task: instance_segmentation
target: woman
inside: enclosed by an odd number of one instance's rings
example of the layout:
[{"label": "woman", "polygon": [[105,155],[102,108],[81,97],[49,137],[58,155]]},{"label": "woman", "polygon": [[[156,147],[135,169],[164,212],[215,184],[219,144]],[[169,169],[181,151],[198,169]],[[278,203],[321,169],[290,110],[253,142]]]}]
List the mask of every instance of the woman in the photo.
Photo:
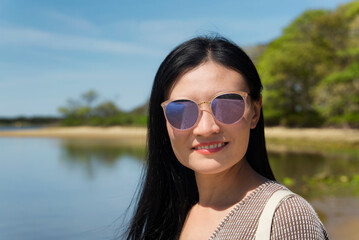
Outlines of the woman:
[{"label": "woman", "polygon": [[[259,219],[264,208],[272,195],[285,187],[276,182],[268,162],[264,136],[264,125],[261,104],[261,81],[254,66],[249,58],[238,46],[223,38],[198,37],[181,44],[168,55],[161,65],[155,78],[150,99],[148,127],[148,152],[147,171],[135,214],[129,227],[127,239],[255,239]],[[270,230],[271,239],[327,239],[325,230],[317,215],[308,203],[298,195],[289,195],[281,201],[268,225],[272,224]]]}]

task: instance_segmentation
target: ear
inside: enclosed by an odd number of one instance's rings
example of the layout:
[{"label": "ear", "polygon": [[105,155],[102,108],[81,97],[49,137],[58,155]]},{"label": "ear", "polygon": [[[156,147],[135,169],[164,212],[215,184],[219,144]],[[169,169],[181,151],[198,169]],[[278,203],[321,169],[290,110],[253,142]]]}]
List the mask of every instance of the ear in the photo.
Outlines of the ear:
[{"label": "ear", "polygon": [[254,129],[256,126],[259,120],[261,112],[262,102],[262,95],[260,95],[260,97],[258,101],[252,101],[252,108],[253,114],[251,120],[251,129]]}]

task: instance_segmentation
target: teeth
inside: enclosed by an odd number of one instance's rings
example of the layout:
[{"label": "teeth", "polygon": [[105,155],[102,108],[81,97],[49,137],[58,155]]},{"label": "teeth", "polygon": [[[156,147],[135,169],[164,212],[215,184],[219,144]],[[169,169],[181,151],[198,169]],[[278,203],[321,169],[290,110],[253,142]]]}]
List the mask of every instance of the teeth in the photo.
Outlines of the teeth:
[{"label": "teeth", "polygon": [[214,144],[203,146],[196,147],[195,149],[201,150],[202,149],[212,149],[222,147],[226,144],[224,143],[217,143],[219,144]]}]

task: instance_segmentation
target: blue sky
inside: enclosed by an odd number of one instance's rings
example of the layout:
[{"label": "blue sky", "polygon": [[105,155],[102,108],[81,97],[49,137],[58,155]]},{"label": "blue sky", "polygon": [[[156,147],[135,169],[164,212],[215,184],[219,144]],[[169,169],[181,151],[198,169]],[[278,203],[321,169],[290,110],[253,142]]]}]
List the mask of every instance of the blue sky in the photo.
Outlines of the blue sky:
[{"label": "blue sky", "polygon": [[343,0],[260,0],[255,1],[241,0],[220,1],[208,0],[154,0],[150,1],[110,0],[97,1],[83,0],[0,0],[0,117],[33,116],[50,116],[58,115],[57,108],[64,105],[69,98],[76,99],[83,93],[91,89],[97,91],[100,96],[98,102],[109,100],[114,101],[122,110],[129,110],[144,103],[149,96],[154,76],[160,63],[172,48],[187,39],[202,34],[218,33],[229,38],[243,47],[271,41],[280,35],[283,28],[304,11],[310,9],[335,9],[338,5],[351,1]]}]

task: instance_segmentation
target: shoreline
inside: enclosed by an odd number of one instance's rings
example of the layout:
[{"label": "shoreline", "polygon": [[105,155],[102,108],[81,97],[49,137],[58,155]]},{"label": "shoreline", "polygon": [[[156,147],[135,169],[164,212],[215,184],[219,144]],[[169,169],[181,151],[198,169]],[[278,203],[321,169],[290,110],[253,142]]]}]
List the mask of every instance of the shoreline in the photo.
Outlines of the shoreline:
[{"label": "shoreline", "polygon": [[[65,138],[69,137],[84,138],[129,138],[137,138],[146,137],[147,131],[146,127],[125,127],[121,126],[107,127],[98,127],[81,126],[77,127],[47,127],[35,129],[30,129],[6,130],[0,131],[0,137],[44,137]],[[359,143],[359,129],[346,129],[324,128],[295,128],[273,127],[267,127],[265,130],[265,136],[269,139],[273,138],[288,139],[300,139],[314,141],[320,141],[343,142],[356,144]]]},{"label": "shoreline", "polygon": [[129,138],[133,139],[134,138],[146,138],[146,128],[140,127],[122,127],[118,126],[114,127],[96,127],[80,126],[78,127],[47,127],[35,129],[22,129],[6,131],[0,131],[0,137],[32,137],[55,138],[82,138],[87,139],[89,138],[94,139],[98,138],[100,139]]},{"label": "shoreline", "polygon": [[296,128],[274,127],[265,127],[265,133],[266,139],[276,138],[283,139],[299,139],[311,141],[315,141],[340,142],[352,144],[359,144],[359,129],[347,129],[325,128]]},{"label": "shoreline", "polygon": [[[266,147],[269,151],[276,152],[280,152],[319,153],[327,155],[345,155],[352,157],[359,158],[359,129],[316,128],[296,128],[274,127],[266,127],[265,132]],[[53,127],[34,128],[10,130],[0,130],[0,138],[47,138],[67,140],[82,140],[95,141],[99,140],[110,144],[122,146],[127,145],[146,146],[147,129],[143,127],[118,126],[108,127],[77,126],[75,127]]]},{"label": "shoreline", "polygon": [[[267,127],[265,130],[266,146],[269,151],[281,153],[286,152],[315,153],[328,154],[333,156],[338,154],[358,158],[359,156],[359,129],[345,129],[323,128],[295,128],[273,127]],[[78,127],[47,127],[35,129],[24,129],[4,131],[0,131],[0,138],[48,138],[68,140],[75,139],[93,141],[101,140],[102,141],[110,140],[107,144],[116,144],[120,146],[130,145],[137,146],[146,146],[147,129],[144,127],[125,127],[121,126],[107,127],[98,127],[80,126]]]}]

